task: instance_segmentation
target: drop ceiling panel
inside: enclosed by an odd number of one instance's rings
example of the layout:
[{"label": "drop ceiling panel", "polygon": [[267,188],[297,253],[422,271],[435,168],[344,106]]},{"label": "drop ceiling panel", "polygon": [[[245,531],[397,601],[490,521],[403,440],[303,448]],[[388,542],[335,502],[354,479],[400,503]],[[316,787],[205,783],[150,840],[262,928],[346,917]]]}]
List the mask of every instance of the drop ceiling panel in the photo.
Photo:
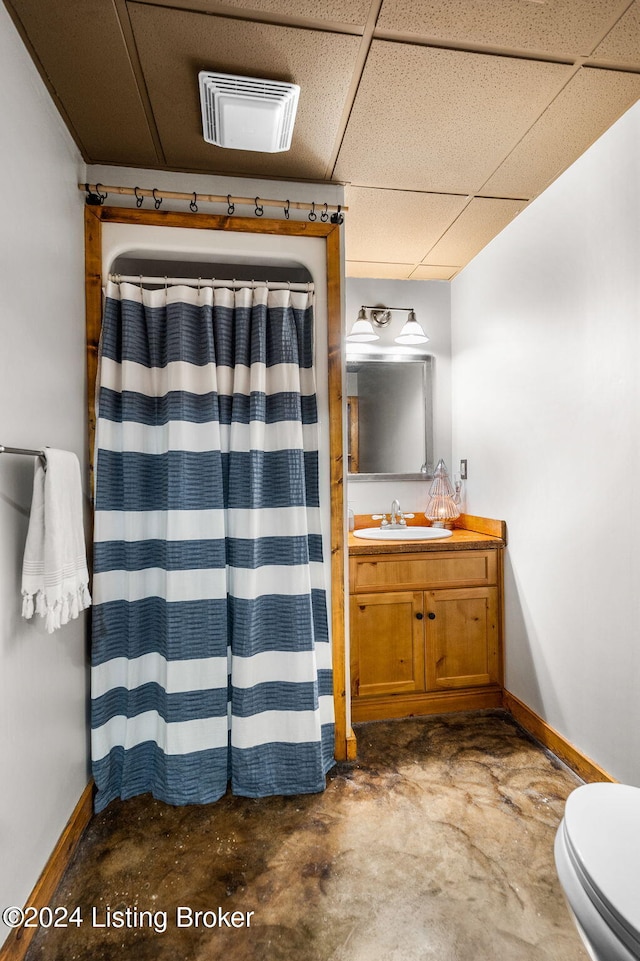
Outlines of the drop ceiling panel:
[{"label": "drop ceiling panel", "polygon": [[593,59],[605,61],[611,63],[640,66],[640,3],[636,0],[593,52]]},{"label": "drop ceiling panel", "polygon": [[585,68],[580,70],[485,185],[481,193],[493,196],[536,196],[578,157],[624,112],[640,97],[640,74],[622,73],[614,71]]},{"label": "drop ceiling panel", "polygon": [[158,160],[113,3],[102,0],[83,0],[81,11],[76,0],[60,0],[44,3],[40,0],[11,0],[11,4],[36,51],[50,87],[62,104],[86,159],[107,162],[155,166]]},{"label": "drop ceiling panel", "polygon": [[405,280],[409,278],[414,269],[414,264],[405,264],[351,261],[346,260],[345,271],[347,277],[391,279]]},{"label": "drop ceiling panel", "polygon": [[424,265],[422,264],[417,266],[410,276],[411,280],[451,280],[460,269],[460,266],[448,266]]},{"label": "drop ceiling panel", "polygon": [[[427,279],[449,279],[640,97],[640,0],[81,0],[5,0],[87,162],[287,180],[339,180],[348,185],[345,237],[349,276]],[[227,150],[204,143],[196,74],[202,69],[292,81],[302,88],[291,151],[277,154]],[[379,19],[368,48],[372,19],[379,7]]]},{"label": "drop ceiling panel", "polygon": [[345,199],[349,207],[348,218],[349,229],[346,235],[346,257],[351,260],[379,261],[418,264],[468,202],[468,197],[355,187],[348,187]]},{"label": "drop ceiling panel", "polygon": [[474,198],[437,244],[423,259],[426,266],[459,264],[464,266],[518,214],[523,210],[527,203],[504,199]]},{"label": "drop ceiling panel", "polygon": [[[131,3],[129,9],[137,47],[162,144],[168,164],[172,167],[261,176],[278,176],[288,179],[323,179],[332,151],[360,43],[359,37],[277,26]],[[198,72],[202,69],[294,82],[302,86],[291,148],[286,153],[271,154],[225,149],[207,144],[203,141],[198,92]]]},{"label": "drop ceiling panel", "polygon": [[[370,0],[250,0],[249,5],[243,0],[197,0],[193,4],[194,8],[216,14],[223,12],[249,11],[253,14],[260,13],[275,17],[283,17],[316,21],[320,20],[342,24],[351,24],[363,26],[369,13]],[[159,0],[161,5],[170,6],[172,0]],[[230,7],[229,11],[223,9]]]},{"label": "drop ceiling panel", "polygon": [[473,193],[484,183],[568,79],[572,68],[564,65],[379,41],[373,42],[333,174],[338,179],[362,185],[445,193]]},{"label": "drop ceiling panel", "polygon": [[545,52],[560,55],[588,56],[608,28],[625,9],[630,0],[524,0],[429,0],[384,0],[377,24],[382,29],[421,36],[440,41]]}]

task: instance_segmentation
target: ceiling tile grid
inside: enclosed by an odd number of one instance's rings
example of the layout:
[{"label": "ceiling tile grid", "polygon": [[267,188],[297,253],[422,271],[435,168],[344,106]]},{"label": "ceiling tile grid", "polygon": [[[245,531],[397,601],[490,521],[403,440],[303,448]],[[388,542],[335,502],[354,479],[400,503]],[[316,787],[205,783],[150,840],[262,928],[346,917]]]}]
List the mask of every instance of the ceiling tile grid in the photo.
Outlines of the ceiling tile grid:
[{"label": "ceiling tile grid", "polygon": [[416,280],[443,280],[448,281],[452,279],[460,269],[460,266],[434,265],[426,265],[422,264],[417,266],[411,274],[409,279]]},{"label": "ceiling tile grid", "polygon": [[449,225],[467,205],[468,197],[355,187],[348,187],[345,194],[346,203],[349,208],[348,219],[350,228],[345,239],[346,256],[348,260],[387,261],[416,264],[422,261],[425,254],[438,241]]},{"label": "ceiling tile grid", "polygon": [[[161,142],[169,165],[185,169],[209,169],[236,174],[280,176],[284,179],[322,179],[332,150],[359,46],[358,37],[238,20],[134,3],[128,5],[135,39]],[[298,83],[301,91],[291,148],[288,152],[269,154],[224,149],[207,144],[203,139],[196,75],[202,69]]]},{"label": "ceiling tile grid", "polygon": [[627,109],[640,97],[640,74],[582,68],[572,79],[487,182],[480,193],[495,196],[507,197],[518,196],[535,197],[577,158]]},{"label": "ceiling tile grid", "polygon": [[246,0],[136,0],[150,6],[179,8],[222,16],[279,21],[290,23],[306,22],[310,24],[327,23],[333,29],[365,26],[371,7],[371,0],[250,0],[249,4]]},{"label": "ceiling tile grid", "polygon": [[640,69],[640,7],[636,1],[628,9],[593,52],[592,57],[595,60],[626,65],[633,65]]},{"label": "ceiling tile grid", "polygon": [[559,56],[588,56],[605,33],[629,5],[630,0],[488,0],[384,0],[378,20],[378,28],[425,37],[434,40],[473,45],[527,50]]},{"label": "ceiling tile grid", "polygon": [[[348,276],[448,280],[640,98],[640,0],[82,0],[28,0],[3,0],[87,162],[228,176],[346,184],[349,210],[344,225]],[[273,154],[226,150],[203,142],[197,75],[201,68],[294,82],[302,86],[291,151]]]},{"label": "ceiling tile grid", "polygon": [[527,202],[502,199],[474,198],[438,242],[428,253],[424,262],[429,265],[449,265],[453,263],[466,264],[495,236],[525,208]]},{"label": "ceiling tile grid", "polygon": [[472,193],[478,190],[568,80],[572,69],[566,65],[379,41],[373,41],[334,172],[337,179],[364,185],[454,193]]},{"label": "ceiling tile grid", "polygon": [[347,277],[391,279],[404,280],[409,279],[414,269],[414,264],[399,264],[384,262],[358,261],[353,261],[347,260],[345,272]]},{"label": "ceiling tile grid", "polygon": [[[229,8],[228,12],[241,13],[249,9],[252,14],[259,13],[299,19],[320,20],[337,23],[364,25],[369,12],[370,0],[251,0],[250,5],[244,0],[224,0],[223,4],[216,0],[201,0],[198,8],[218,15],[224,7]],[[166,6],[172,5],[169,1]]]},{"label": "ceiling tile grid", "polygon": [[12,8],[39,57],[39,66],[56,100],[61,103],[72,126],[71,130],[87,162],[98,161],[103,157],[110,157],[110,162],[144,166],[157,166],[158,159],[114,5],[103,0],[83,0],[82,16],[78,15],[76,0],[57,0],[43,4],[41,0],[12,0]]}]

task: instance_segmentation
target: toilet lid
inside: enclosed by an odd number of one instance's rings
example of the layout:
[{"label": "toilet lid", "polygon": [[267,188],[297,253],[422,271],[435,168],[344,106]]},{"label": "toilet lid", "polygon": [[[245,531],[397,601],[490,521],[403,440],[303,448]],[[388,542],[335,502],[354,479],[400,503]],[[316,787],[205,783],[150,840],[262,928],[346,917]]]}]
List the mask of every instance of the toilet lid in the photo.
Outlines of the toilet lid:
[{"label": "toilet lid", "polygon": [[633,952],[640,958],[640,789],[626,785],[605,783],[583,785],[571,793],[566,803],[564,819],[564,830],[569,854],[586,892],[610,925]]}]

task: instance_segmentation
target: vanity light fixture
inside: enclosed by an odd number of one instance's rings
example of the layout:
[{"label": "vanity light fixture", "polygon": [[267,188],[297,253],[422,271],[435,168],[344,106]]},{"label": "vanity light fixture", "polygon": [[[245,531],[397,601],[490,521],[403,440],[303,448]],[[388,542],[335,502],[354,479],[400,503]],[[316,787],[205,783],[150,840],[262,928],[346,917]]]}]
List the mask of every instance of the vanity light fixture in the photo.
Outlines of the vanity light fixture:
[{"label": "vanity light fixture", "polygon": [[441,528],[445,526],[445,521],[452,520],[460,516],[459,501],[459,491],[455,491],[451,483],[446,465],[443,459],[440,459],[434,472],[432,484],[429,491],[429,500],[424,512],[426,517],[433,522],[432,526]]},{"label": "vanity light fixture", "polygon": [[[404,345],[413,345],[425,343],[430,340],[417,320],[413,308],[386,307],[382,305],[371,306],[363,305],[360,309],[358,317],[346,339],[350,342],[370,342],[380,339],[374,328],[385,328],[390,324],[392,311],[407,311],[409,316],[399,335],[394,338],[395,342]],[[366,314],[366,310],[370,310],[370,320]]]},{"label": "vanity light fixture", "polygon": [[395,337],[395,342],[406,345],[412,345],[426,343],[429,339],[422,327],[417,320],[413,308],[410,312],[407,320],[399,335]]},{"label": "vanity light fixture", "polygon": [[366,315],[365,308],[361,306],[357,319],[354,323],[352,328],[346,339],[350,342],[357,342],[361,343],[368,342],[372,342],[380,339],[379,335],[375,332],[371,321],[367,319]]}]

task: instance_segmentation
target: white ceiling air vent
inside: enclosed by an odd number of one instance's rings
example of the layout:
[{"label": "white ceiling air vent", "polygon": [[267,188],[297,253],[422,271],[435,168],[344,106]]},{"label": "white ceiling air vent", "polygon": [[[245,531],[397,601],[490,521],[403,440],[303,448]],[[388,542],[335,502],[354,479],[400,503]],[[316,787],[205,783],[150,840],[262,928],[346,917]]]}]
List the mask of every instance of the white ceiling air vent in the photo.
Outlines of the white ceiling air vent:
[{"label": "white ceiling air vent", "polygon": [[220,73],[201,71],[199,77],[204,140],[209,143],[228,148],[266,152],[287,151],[290,147],[300,88],[294,84],[283,82],[257,79]]}]

